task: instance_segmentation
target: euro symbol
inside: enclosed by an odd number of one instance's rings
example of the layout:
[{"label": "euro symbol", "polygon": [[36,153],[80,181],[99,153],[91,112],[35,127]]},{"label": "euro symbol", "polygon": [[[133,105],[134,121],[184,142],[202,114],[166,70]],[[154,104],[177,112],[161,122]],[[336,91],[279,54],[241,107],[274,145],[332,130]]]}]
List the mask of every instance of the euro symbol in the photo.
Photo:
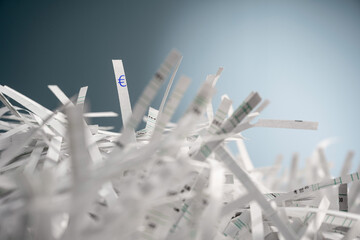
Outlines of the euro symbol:
[{"label": "euro symbol", "polygon": [[125,75],[121,75],[118,80],[118,83],[121,85],[119,86],[126,87],[125,79]]}]

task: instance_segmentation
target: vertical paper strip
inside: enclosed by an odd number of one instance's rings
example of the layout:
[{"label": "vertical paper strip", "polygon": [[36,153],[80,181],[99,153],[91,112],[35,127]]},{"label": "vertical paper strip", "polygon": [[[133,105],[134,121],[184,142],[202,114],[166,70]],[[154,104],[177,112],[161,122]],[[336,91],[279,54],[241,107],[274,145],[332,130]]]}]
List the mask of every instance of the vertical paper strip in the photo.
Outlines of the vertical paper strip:
[{"label": "vertical paper strip", "polygon": [[260,206],[254,201],[253,200],[250,204],[251,225],[252,229],[252,239],[255,240],[260,240],[264,239],[264,229],[262,216],[262,212]]},{"label": "vertical paper strip", "polygon": [[88,86],[84,86],[86,87],[82,87],[79,92],[76,104],[77,105],[79,106],[78,110],[79,109],[83,110],[85,100],[87,92]]},{"label": "vertical paper strip", "polygon": [[[122,120],[123,126],[125,126],[127,120],[129,120],[129,119],[132,114],[131,104],[129,96],[126,78],[125,74],[122,60],[112,60],[115,77],[115,81],[117,88],[118,95]],[[131,130],[134,131],[134,129]]]}]

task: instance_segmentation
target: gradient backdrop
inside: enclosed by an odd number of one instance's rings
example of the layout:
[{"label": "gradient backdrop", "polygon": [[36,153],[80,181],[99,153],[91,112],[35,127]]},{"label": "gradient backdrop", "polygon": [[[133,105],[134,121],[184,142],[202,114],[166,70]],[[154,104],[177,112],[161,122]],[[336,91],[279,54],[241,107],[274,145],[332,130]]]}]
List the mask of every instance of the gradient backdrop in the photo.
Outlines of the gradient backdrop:
[{"label": "gradient backdrop", "polygon": [[[69,96],[76,94],[81,86],[89,85],[88,95],[92,111],[119,111],[119,107],[111,60],[115,58],[123,58],[132,105],[133,106],[150,78],[169,51],[175,47],[183,53],[184,57],[178,76],[184,73],[194,80],[177,116],[181,116],[207,74],[214,73],[220,65],[224,67],[213,106],[218,105],[221,94],[228,94],[237,107],[251,90],[258,91],[264,99],[271,99],[271,104],[262,115],[267,118],[315,120],[320,122],[319,131],[309,131],[274,129],[251,129],[244,133],[250,155],[256,166],[271,165],[277,154],[283,154],[288,164],[293,152],[299,152],[302,162],[309,156],[319,141],[329,137],[337,137],[338,141],[326,150],[327,158],[335,163],[331,173],[338,175],[347,150],[356,150],[354,167],[359,164],[360,150],[360,115],[359,111],[360,95],[360,1],[334,1],[330,0],[306,1],[169,1],[139,1],[135,0],[123,1],[84,1],[64,0],[32,1],[2,0],[0,4],[0,84],[8,85],[49,108],[56,108],[60,104],[47,88],[47,84],[56,84]],[[96,119],[93,123],[116,126],[118,130],[122,124],[120,117],[111,119]],[[158,108],[162,99],[159,95],[152,107]]]}]

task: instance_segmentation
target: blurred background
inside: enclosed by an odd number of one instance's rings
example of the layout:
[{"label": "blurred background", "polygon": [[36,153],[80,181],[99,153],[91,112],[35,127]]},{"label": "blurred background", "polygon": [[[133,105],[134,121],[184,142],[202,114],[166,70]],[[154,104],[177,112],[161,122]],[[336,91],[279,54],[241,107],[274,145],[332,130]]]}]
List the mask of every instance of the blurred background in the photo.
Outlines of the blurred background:
[{"label": "blurred background", "polygon": [[[60,104],[46,86],[55,83],[70,97],[78,93],[80,87],[89,86],[87,98],[92,111],[120,111],[111,59],[123,59],[132,106],[171,48],[177,48],[184,57],[177,76],[185,74],[194,80],[174,120],[181,116],[208,74],[214,74],[220,66],[225,67],[217,86],[217,92],[213,103],[216,108],[222,95],[226,94],[233,100],[234,106],[238,106],[251,91],[258,91],[264,99],[268,99],[272,102],[262,115],[263,118],[284,119],[297,119],[319,121],[319,131],[311,131],[261,128],[247,130],[244,134],[250,156],[257,167],[271,165],[278,154],[282,154],[287,165],[293,153],[298,152],[303,163],[321,140],[334,136],[338,141],[325,150],[329,161],[333,161],[332,175],[338,175],[348,150],[355,150],[355,170],[360,160],[360,115],[358,106],[360,102],[360,1],[305,0],[299,1],[229,1],[155,0],[151,1],[125,0],[80,1],[66,0],[28,1],[0,0],[0,84],[9,86],[52,110]],[[109,119],[95,119],[92,123],[113,126],[118,132],[122,124],[120,117]],[[158,109],[165,88],[150,106]]]}]

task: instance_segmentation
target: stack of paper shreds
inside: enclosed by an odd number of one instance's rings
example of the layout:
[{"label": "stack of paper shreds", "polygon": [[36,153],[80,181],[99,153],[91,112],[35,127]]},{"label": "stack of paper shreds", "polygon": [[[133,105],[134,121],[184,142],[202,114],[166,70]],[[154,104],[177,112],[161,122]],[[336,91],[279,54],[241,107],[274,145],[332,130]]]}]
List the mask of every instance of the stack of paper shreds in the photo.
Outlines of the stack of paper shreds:
[{"label": "stack of paper shreds", "polygon": [[[135,106],[131,108],[125,75],[121,60],[113,60],[114,70],[124,127],[120,133],[112,132],[112,128],[87,124],[87,118],[117,116],[115,112],[83,113],[87,87],[81,88],[77,98],[69,98],[55,85],[48,86],[61,103],[60,107],[52,111],[7,86],[0,86],[0,99],[4,106],[0,108],[0,239],[59,239],[76,240],[87,239],[246,239],[353,239],[360,236],[360,223],[359,172],[349,174],[353,153],[349,151],[340,177],[331,177],[324,151],[330,140],[320,143],[310,158],[306,161],[304,170],[298,167],[298,157],[295,153],[289,168],[284,170],[281,157],[271,167],[255,168],[249,158],[241,132],[253,127],[288,128],[293,129],[316,130],[318,123],[298,120],[257,119],[269,102],[263,101],[258,93],[252,91],[238,107],[233,109],[232,101],[224,95],[218,108],[214,113],[211,102],[216,83],[220,76],[222,68],[214,75],[208,76],[184,115],[175,123],[170,121],[190,83],[190,79],[182,75],[172,88],[173,81],[182,58],[179,52],[174,50],[168,56],[148,84]],[[168,85],[159,110],[149,107],[160,88],[169,78]],[[235,142],[238,149],[233,155],[228,146],[228,142]],[[144,119],[146,127],[140,131],[134,132]]]}]

